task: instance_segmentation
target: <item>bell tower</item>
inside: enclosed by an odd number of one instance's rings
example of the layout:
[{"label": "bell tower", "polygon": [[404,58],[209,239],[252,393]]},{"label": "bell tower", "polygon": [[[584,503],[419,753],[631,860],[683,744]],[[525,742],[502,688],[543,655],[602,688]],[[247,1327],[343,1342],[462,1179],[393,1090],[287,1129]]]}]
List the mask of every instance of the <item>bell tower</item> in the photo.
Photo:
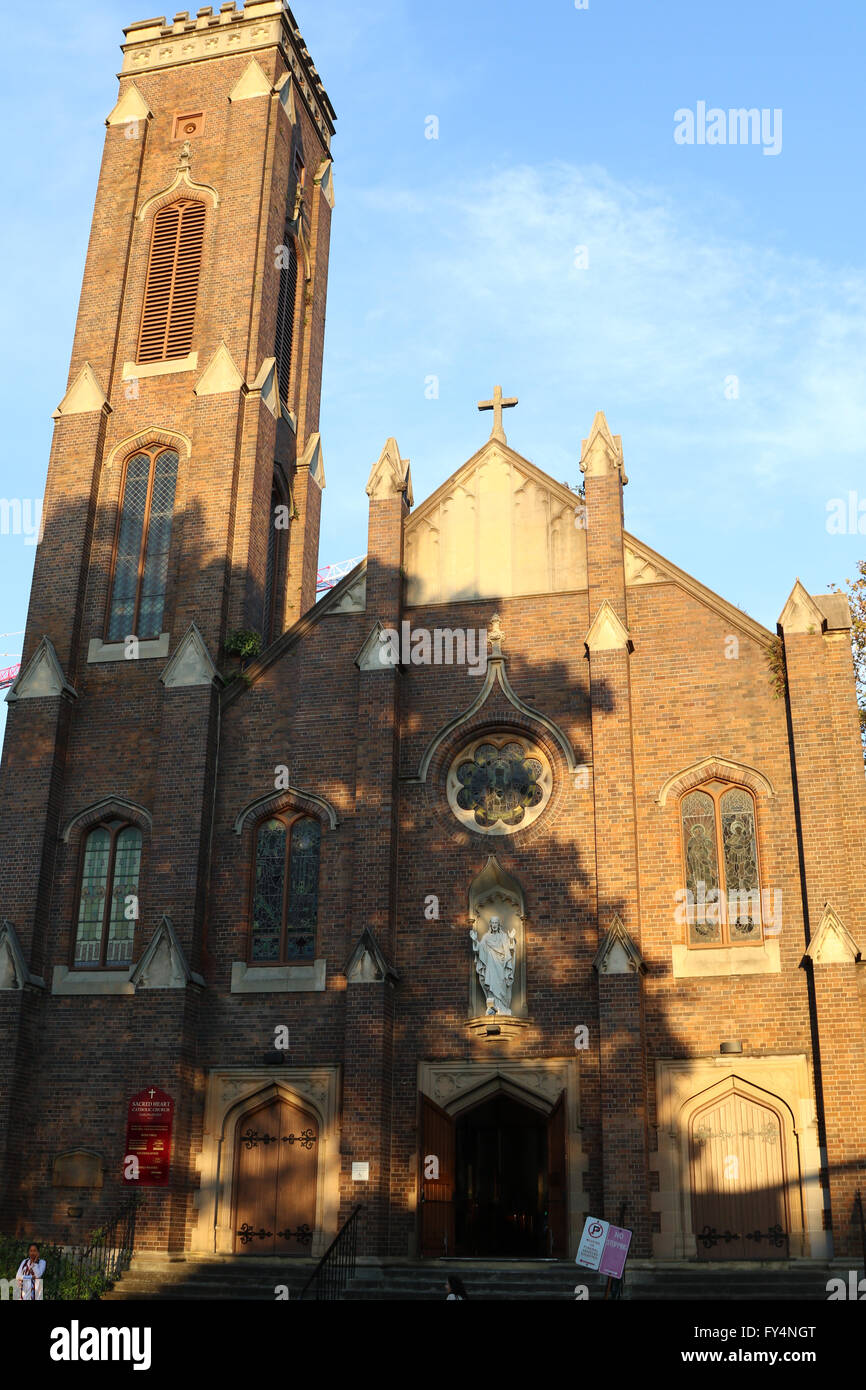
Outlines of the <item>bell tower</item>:
[{"label": "bell tower", "polygon": [[[50,1036],[55,1005],[80,1010],[82,994],[134,994],[143,1025],[165,1040],[166,1056],[156,1070],[178,1099],[182,1127],[197,1006],[194,990],[206,974],[205,897],[218,740],[220,688],[233,673],[225,643],[234,632],[254,630],[266,648],[314,604],[321,496],[325,483],[319,416],[333,184],[330,149],[335,114],[290,9],[280,0],[230,2],[126,27],[118,97],[105,122],[104,148],[67,385],[57,410],[20,676],[12,688],[0,785],[0,911],[8,969],[0,970],[0,1015],[7,1063],[0,1078],[0,1127],[12,1153],[21,1152],[41,1086],[37,1078],[18,1077],[18,1093],[33,1100],[12,1108],[16,1059],[34,1055],[33,1038]],[[141,885],[125,928],[120,907],[83,906],[82,875],[94,826],[104,828],[108,859],[118,884],[116,842],[142,861]],[[166,917],[180,984],[158,1025],[145,1019],[154,999],[130,973]],[[104,999],[100,1025],[108,1047],[122,1049],[122,1000]],[[74,1094],[57,1075],[51,1103],[62,1113]]]}]

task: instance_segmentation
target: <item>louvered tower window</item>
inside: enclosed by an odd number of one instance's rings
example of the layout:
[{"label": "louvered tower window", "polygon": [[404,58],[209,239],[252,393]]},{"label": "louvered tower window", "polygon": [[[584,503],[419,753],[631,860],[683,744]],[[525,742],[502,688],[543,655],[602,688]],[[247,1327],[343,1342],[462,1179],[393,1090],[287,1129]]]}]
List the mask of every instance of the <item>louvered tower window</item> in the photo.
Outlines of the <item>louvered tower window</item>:
[{"label": "louvered tower window", "polygon": [[136,454],[127,461],[115,552],[107,641],[121,641],[132,634],[142,640],[160,637],[163,616],[178,464],[176,451],[157,446]]},{"label": "louvered tower window", "polygon": [[289,409],[289,392],[297,293],[298,267],[296,247],[293,240],[290,245],[288,265],[280,267],[280,279],[278,303],[275,354],[280,392],[283,404]]},{"label": "louvered tower window", "polygon": [[201,265],[206,206],[200,202],[183,200],[162,208],[155,216],[148,268],[137,360],[142,363],[183,358],[191,351]]}]

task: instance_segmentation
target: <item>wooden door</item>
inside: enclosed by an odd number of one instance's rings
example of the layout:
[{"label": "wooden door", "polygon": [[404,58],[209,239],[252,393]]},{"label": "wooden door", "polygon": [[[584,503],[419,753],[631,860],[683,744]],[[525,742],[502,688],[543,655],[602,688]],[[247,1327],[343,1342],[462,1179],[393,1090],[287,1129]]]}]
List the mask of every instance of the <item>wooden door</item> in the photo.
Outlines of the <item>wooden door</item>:
[{"label": "wooden door", "polygon": [[264,1105],[244,1115],[237,1126],[234,1240],[237,1254],[300,1256],[310,1254],[316,1217],[318,1127],[315,1118],[279,1097],[275,1097]]},{"label": "wooden door", "polygon": [[563,1089],[548,1119],[547,1126],[547,1178],[548,1196],[547,1237],[549,1248],[547,1252],[554,1257],[567,1257],[567,1178],[566,1093]]},{"label": "wooden door", "polygon": [[772,1109],[734,1090],[698,1113],[692,1119],[690,1129],[692,1207],[698,1257],[707,1260],[748,1259],[784,1259],[788,1257],[788,1226],[783,1136],[779,1115]]},{"label": "wooden door", "polygon": [[419,1157],[420,1223],[420,1243],[422,1256],[446,1256],[454,1252],[455,1236],[454,1197],[455,1175],[455,1125],[453,1119],[426,1096],[421,1094],[421,1144]]}]

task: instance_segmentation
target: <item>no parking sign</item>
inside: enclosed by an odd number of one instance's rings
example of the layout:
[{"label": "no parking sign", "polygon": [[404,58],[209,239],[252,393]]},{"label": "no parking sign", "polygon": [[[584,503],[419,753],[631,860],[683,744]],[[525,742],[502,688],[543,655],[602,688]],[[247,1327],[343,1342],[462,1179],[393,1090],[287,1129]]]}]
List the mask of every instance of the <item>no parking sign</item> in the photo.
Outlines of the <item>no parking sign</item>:
[{"label": "no parking sign", "polygon": [[587,1217],[576,1257],[576,1263],[614,1278],[621,1280],[632,1236],[631,1230],[614,1226],[600,1218]]}]

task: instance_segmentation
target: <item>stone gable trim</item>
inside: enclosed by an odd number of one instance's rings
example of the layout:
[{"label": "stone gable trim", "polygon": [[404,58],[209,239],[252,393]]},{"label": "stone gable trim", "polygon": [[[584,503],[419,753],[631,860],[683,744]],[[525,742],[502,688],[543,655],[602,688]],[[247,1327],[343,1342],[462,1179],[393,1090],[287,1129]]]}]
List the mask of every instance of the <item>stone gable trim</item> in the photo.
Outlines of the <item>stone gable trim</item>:
[{"label": "stone gable trim", "polygon": [[580,469],[587,477],[604,476],[619,472],[623,486],[629,482],[625,472],[621,436],[612,435],[603,411],[599,411],[595,414],[589,437],[582,442]]},{"label": "stone gable trim", "polygon": [[594,969],[598,975],[638,973],[647,974],[647,967],[639,949],[625,928],[618,914],[614,914],[610,927],[592,963]]},{"label": "stone gable trim", "polygon": [[743,785],[756,794],[776,796],[775,787],[766,776],[754,768],[716,754],[707,757],[672,775],[662,786],[656,799],[658,805],[665,806],[669,797],[677,799],[684,793],[708,781],[715,779]]},{"label": "stone gable trim", "polygon": [[216,668],[200,631],[193,621],[177,646],[174,653],[159,678],[167,689],[199,687],[225,683]]},{"label": "stone gable trim", "polygon": [[817,932],[810,942],[805,953],[815,966],[830,964],[854,964],[860,960],[861,952],[859,945],[845,926],[840,917],[831,904],[827,903]]},{"label": "stone gable trim", "polygon": [[625,650],[630,654],[634,649],[634,644],[628,631],[606,598],[602,602],[591,623],[584,640],[587,654],[591,656],[597,653],[614,650]]},{"label": "stone gable trim", "polygon": [[142,806],[119,796],[110,796],[101,799],[80,811],[67,822],[59,837],[60,842],[68,843],[73,832],[82,833],[94,825],[111,816],[129,820],[148,833],[152,830],[152,818],[150,812]]},{"label": "stone gable trim", "polygon": [[413,783],[425,783],[434,756],[446,738],[462,726],[467,724],[484,705],[497,682],[509,703],[524,717],[542,726],[553,738],[564,756],[569,771],[573,772],[578,766],[571,742],[559,725],[542,713],[525,704],[515,692],[510,684],[505,668],[506,659],[499,649],[499,642],[491,639],[494,649],[493,654],[489,658],[484,684],[473,702],[461,713],[442,726],[427,745],[416,774],[404,776],[401,780]]},{"label": "stone gable trim", "polygon": [[[185,988],[190,982],[204,989],[206,981],[191,970],[170,918],[163,914],[146,949],[130,974],[130,983],[137,989]],[[165,980],[158,980],[159,955],[168,956],[169,978]]]},{"label": "stone gable trim", "polygon": [[498,454],[510,462],[527,478],[544,488],[573,509],[579,505],[580,497],[563,483],[558,482],[508,445],[496,440],[488,439],[481,448],[464,463],[415,509],[406,522],[405,529],[407,533],[417,528],[438,506],[441,501],[465,475],[471,474],[488,453]]},{"label": "stone gable trim", "polygon": [[50,638],[46,635],[42,639],[27,664],[21,671],[7,693],[6,702],[11,703],[24,699],[53,698],[60,696],[73,701],[79,697],[73,686],[67,681]]},{"label": "stone gable trim", "polygon": [[241,835],[250,819],[264,819],[268,816],[289,810],[305,811],[321,821],[327,819],[330,829],[336,829],[339,823],[337,810],[328,800],[311,791],[290,786],[258,798],[247,805],[238,815],[233,826],[234,834]]},{"label": "stone gable trim", "polygon": [[778,621],[779,627],[785,636],[796,634],[813,633],[823,634],[827,625],[827,619],[812,596],[808,593],[798,577],[786,602]]},{"label": "stone gable trim", "polygon": [[141,448],[151,445],[164,445],[177,451],[180,459],[189,460],[192,450],[192,445],[190,437],[178,431],[158,426],[142,428],[121,440],[112,447],[106,458],[105,469],[111,469],[116,462],[134,454]]},{"label": "stone gable trim", "polygon": [[[705,606],[721,616],[734,628],[766,647],[774,637],[773,633],[729,602],[627,532],[623,531],[623,542],[638,560],[664,571],[663,578],[656,582],[675,583]],[[642,586],[648,581],[642,581]]]},{"label": "stone gable trim", "polygon": [[367,983],[396,983],[399,977],[373,934],[368,928],[364,928],[353,950],[344,970],[348,985]]},{"label": "stone gable trim", "polygon": [[371,469],[365,490],[370,500],[379,500],[395,494],[404,494],[410,508],[413,504],[410,460],[401,458],[398,444],[394,437],[389,437],[378,459]]},{"label": "stone gable trim", "polygon": [[105,121],[106,126],[126,125],[139,120],[153,120],[153,113],[136,84],[133,80],[122,91],[117,102]]},{"label": "stone gable trim", "polygon": [[180,189],[181,195],[203,202],[207,199],[211,200],[213,208],[218,208],[220,200],[219,193],[212,185],[195,181],[191,178],[189,168],[178,169],[170,184],[145,200],[136,216],[136,221],[143,222],[147,215],[174,201]]},{"label": "stone gable trim", "polygon": [[93,413],[98,411],[111,412],[111,407],[96,372],[89,361],[85,361],[79,372],[69,386],[64,396],[52,415],[55,420],[75,414]]},{"label": "stone gable trim", "polygon": [[14,925],[4,918],[0,924],[0,991],[17,991],[25,988],[44,989],[46,984],[43,979],[31,973],[27,964]]}]

